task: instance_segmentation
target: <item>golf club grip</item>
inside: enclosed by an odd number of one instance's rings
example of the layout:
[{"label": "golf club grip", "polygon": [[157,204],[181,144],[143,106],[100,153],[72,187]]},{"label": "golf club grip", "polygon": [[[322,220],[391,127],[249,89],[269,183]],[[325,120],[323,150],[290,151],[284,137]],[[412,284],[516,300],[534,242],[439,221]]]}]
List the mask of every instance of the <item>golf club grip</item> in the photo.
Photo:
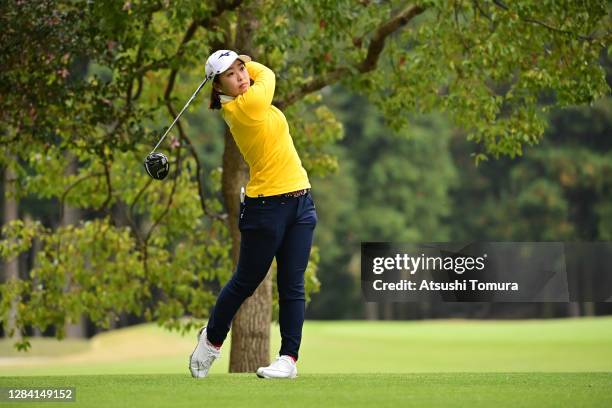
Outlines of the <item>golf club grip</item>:
[{"label": "golf club grip", "polygon": [[170,131],[178,120],[179,120],[183,113],[187,108],[208,80],[208,78],[205,78],[204,80],[198,87],[194,93],[187,102],[183,108],[176,117],[159,141],[150,153],[150,154],[155,152],[155,151],[163,141],[164,140],[166,136]]}]

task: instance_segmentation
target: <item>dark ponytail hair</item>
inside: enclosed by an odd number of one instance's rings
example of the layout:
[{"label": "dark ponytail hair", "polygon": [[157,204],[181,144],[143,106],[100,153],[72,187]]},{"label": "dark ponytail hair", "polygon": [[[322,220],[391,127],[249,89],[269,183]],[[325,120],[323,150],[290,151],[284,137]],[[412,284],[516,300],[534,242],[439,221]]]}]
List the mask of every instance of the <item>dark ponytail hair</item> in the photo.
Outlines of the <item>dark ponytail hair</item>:
[{"label": "dark ponytail hair", "polygon": [[222,109],[221,108],[220,93],[216,90],[214,85],[216,84],[220,84],[219,76],[215,75],[213,79],[213,84],[211,92],[210,99],[209,109],[214,110]]}]

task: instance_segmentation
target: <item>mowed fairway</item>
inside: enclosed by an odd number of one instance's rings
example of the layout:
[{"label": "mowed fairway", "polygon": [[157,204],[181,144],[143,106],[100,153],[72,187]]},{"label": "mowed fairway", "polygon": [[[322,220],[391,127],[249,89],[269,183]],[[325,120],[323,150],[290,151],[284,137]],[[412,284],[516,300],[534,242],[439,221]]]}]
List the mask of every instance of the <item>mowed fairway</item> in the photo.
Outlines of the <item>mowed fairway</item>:
[{"label": "mowed fairway", "polygon": [[[505,321],[445,320],[412,322],[306,321],[299,365],[299,378],[293,381],[260,380],[253,374],[226,374],[229,357],[229,341],[224,346],[222,358],[214,364],[208,379],[192,380],[187,370],[188,357],[195,344],[195,332],[184,338],[151,325],[143,325],[101,334],[88,341],[58,342],[54,340],[33,340],[33,357],[24,358],[12,350],[10,342],[0,341],[0,387],[42,387],[55,386],[76,387],[77,402],[68,406],[210,406],[214,404],[233,406],[393,406],[585,406],[612,406],[612,318]],[[278,327],[273,326],[271,355],[277,352],[279,343]]]}]

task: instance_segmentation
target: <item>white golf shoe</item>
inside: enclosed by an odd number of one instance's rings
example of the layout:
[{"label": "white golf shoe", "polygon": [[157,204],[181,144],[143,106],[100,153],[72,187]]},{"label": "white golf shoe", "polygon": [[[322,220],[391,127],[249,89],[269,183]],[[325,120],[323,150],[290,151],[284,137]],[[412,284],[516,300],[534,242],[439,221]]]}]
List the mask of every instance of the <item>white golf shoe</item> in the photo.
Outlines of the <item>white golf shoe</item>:
[{"label": "white golf shoe", "polygon": [[286,355],[278,356],[275,361],[266,367],[262,367],[258,368],[256,373],[258,377],[263,378],[293,378],[297,377],[297,368],[295,363],[291,357]]},{"label": "white golf shoe", "polygon": [[197,338],[198,342],[190,358],[189,366],[192,377],[197,378],[201,378],[206,377],[213,362],[220,357],[220,350],[207,342],[206,327],[202,327],[198,333]]}]

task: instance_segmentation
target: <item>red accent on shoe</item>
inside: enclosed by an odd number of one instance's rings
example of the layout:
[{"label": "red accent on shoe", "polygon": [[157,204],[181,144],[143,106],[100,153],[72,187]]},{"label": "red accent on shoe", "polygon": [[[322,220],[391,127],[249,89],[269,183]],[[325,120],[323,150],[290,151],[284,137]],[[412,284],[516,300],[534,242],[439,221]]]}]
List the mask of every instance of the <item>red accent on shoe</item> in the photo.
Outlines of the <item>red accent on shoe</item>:
[{"label": "red accent on shoe", "polygon": [[207,339],[208,344],[218,349],[220,349],[222,345],[222,343],[220,344],[216,344],[212,343]]},{"label": "red accent on shoe", "polygon": [[290,355],[287,356],[289,357],[293,360],[294,364],[295,364],[297,360],[296,359],[296,358]]}]

